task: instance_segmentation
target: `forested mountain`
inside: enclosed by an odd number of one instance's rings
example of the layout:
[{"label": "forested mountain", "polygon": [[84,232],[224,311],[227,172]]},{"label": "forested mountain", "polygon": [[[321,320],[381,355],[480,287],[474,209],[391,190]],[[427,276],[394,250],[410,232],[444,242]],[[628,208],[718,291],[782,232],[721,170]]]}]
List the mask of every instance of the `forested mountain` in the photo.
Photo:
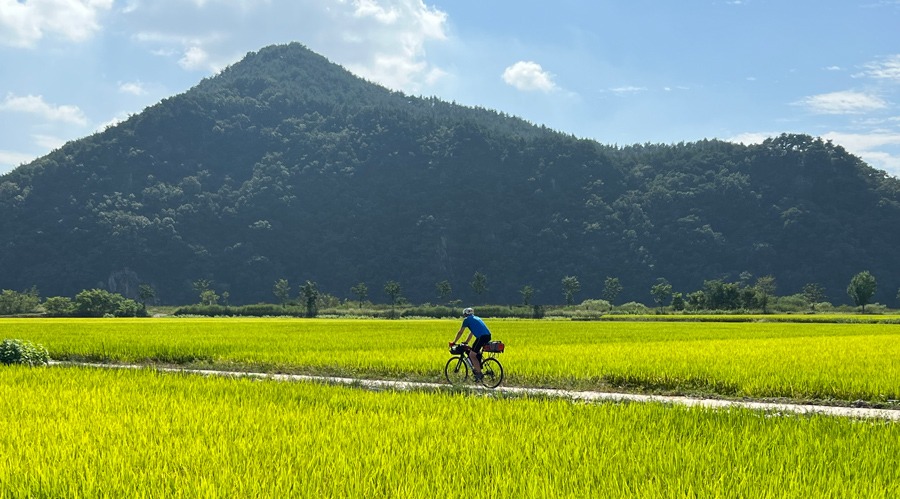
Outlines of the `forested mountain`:
[{"label": "forested mountain", "polygon": [[[499,113],[393,92],[360,79],[298,44],[264,48],[184,93],[165,100],[100,133],[71,143],[0,178],[0,288],[24,289],[36,284],[42,295],[72,295],[84,288],[101,287],[133,296],[139,283],[151,283],[163,303],[197,302],[191,282],[208,278],[218,292],[229,291],[232,304],[271,300],[275,280],[315,281],[323,292],[350,298],[350,287],[365,281],[374,300],[385,300],[381,288],[389,279],[401,283],[403,295],[414,302],[437,301],[436,283],[448,279],[456,299],[515,304],[524,285],[537,289],[535,302],[562,302],[561,278],[576,275],[583,287],[577,298],[599,297],[606,276],[618,277],[625,288],[619,299],[650,302],[649,288],[660,277],[668,279],[677,291],[691,292],[710,279],[736,280],[742,272],[776,277],[779,294],[796,293],[806,283],[821,283],[832,301],[845,304],[848,279],[867,269],[879,280],[878,302],[891,301],[900,283],[900,268],[895,261],[900,243],[900,183],[829,142],[807,136],[784,135],[751,147],[707,139],[696,143],[613,147],[567,135]],[[475,271],[486,275],[488,291],[476,298],[470,286]]]}]

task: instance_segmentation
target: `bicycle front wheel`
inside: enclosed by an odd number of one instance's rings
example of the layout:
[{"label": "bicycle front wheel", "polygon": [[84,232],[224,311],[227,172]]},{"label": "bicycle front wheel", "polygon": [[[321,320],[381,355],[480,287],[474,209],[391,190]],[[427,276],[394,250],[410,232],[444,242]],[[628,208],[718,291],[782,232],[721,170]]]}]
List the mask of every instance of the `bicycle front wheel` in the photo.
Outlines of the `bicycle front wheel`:
[{"label": "bicycle front wheel", "polygon": [[482,385],[488,388],[495,388],[502,383],[504,375],[502,364],[495,358],[488,358],[483,360],[482,365],[482,372],[483,374]]},{"label": "bicycle front wheel", "polygon": [[448,382],[453,385],[461,385],[466,381],[469,375],[469,370],[467,365],[461,357],[454,357],[449,359],[445,366],[444,373]]}]

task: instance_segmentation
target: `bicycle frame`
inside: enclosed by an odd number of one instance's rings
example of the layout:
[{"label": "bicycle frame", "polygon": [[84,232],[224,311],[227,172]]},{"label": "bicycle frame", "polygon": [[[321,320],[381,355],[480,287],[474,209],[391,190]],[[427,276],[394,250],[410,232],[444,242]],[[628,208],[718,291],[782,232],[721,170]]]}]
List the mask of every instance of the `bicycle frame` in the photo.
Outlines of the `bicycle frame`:
[{"label": "bicycle frame", "polygon": [[[469,378],[469,371],[474,375],[475,370],[472,361],[468,355],[472,348],[467,348],[464,352],[458,353],[454,353],[445,366],[444,373],[446,378],[451,384],[455,384],[467,381]],[[481,370],[485,377],[481,382],[486,388],[496,388],[503,381],[503,366],[496,357],[498,355],[494,352],[479,352],[479,360],[482,368]]]}]

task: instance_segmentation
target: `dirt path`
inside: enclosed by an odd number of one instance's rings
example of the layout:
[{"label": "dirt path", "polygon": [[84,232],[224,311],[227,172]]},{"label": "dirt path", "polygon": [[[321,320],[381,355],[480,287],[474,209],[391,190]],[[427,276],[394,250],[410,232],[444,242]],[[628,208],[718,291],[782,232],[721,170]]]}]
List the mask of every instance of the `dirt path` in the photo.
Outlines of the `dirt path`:
[{"label": "dirt path", "polygon": [[[492,391],[511,394],[553,397],[592,402],[606,401],[619,402],[653,402],[687,406],[696,406],[719,409],[742,408],[779,413],[810,414],[821,414],[833,416],[900,421],[900,410],[760,402],[694,398],[681,396],[648,395],[587,391],[574,391],[555,389],[516,387],[501,387]],[[325,383],[355,385],[373,389],[385,389],[402,390],[426,388],[431,389],[447,389],[448,383],[436,383],[362,379],[322,376],[283,374],[255,373],[151,366],[152,368],[162,372],[187,373],[210,376],[245,377],[286,381],[311,381]],[[124,365],[85,363],[51,362],[51,365],[92,367],[99,368],[140,369],[149,367],[144,365]],[[491,392],[490,390],[470,385],[476,389]]]}]

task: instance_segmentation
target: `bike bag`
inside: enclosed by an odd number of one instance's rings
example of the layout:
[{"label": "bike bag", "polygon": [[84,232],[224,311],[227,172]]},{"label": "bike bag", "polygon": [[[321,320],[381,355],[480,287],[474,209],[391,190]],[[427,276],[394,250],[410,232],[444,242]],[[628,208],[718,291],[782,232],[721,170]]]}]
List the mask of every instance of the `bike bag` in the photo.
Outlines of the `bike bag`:
[{"label": "bike bag", "polygon": [[505,349],[505,344],[501,341],[491,341],[484,346],[483,349],[484,352],[499,353],[503,353]]}]

